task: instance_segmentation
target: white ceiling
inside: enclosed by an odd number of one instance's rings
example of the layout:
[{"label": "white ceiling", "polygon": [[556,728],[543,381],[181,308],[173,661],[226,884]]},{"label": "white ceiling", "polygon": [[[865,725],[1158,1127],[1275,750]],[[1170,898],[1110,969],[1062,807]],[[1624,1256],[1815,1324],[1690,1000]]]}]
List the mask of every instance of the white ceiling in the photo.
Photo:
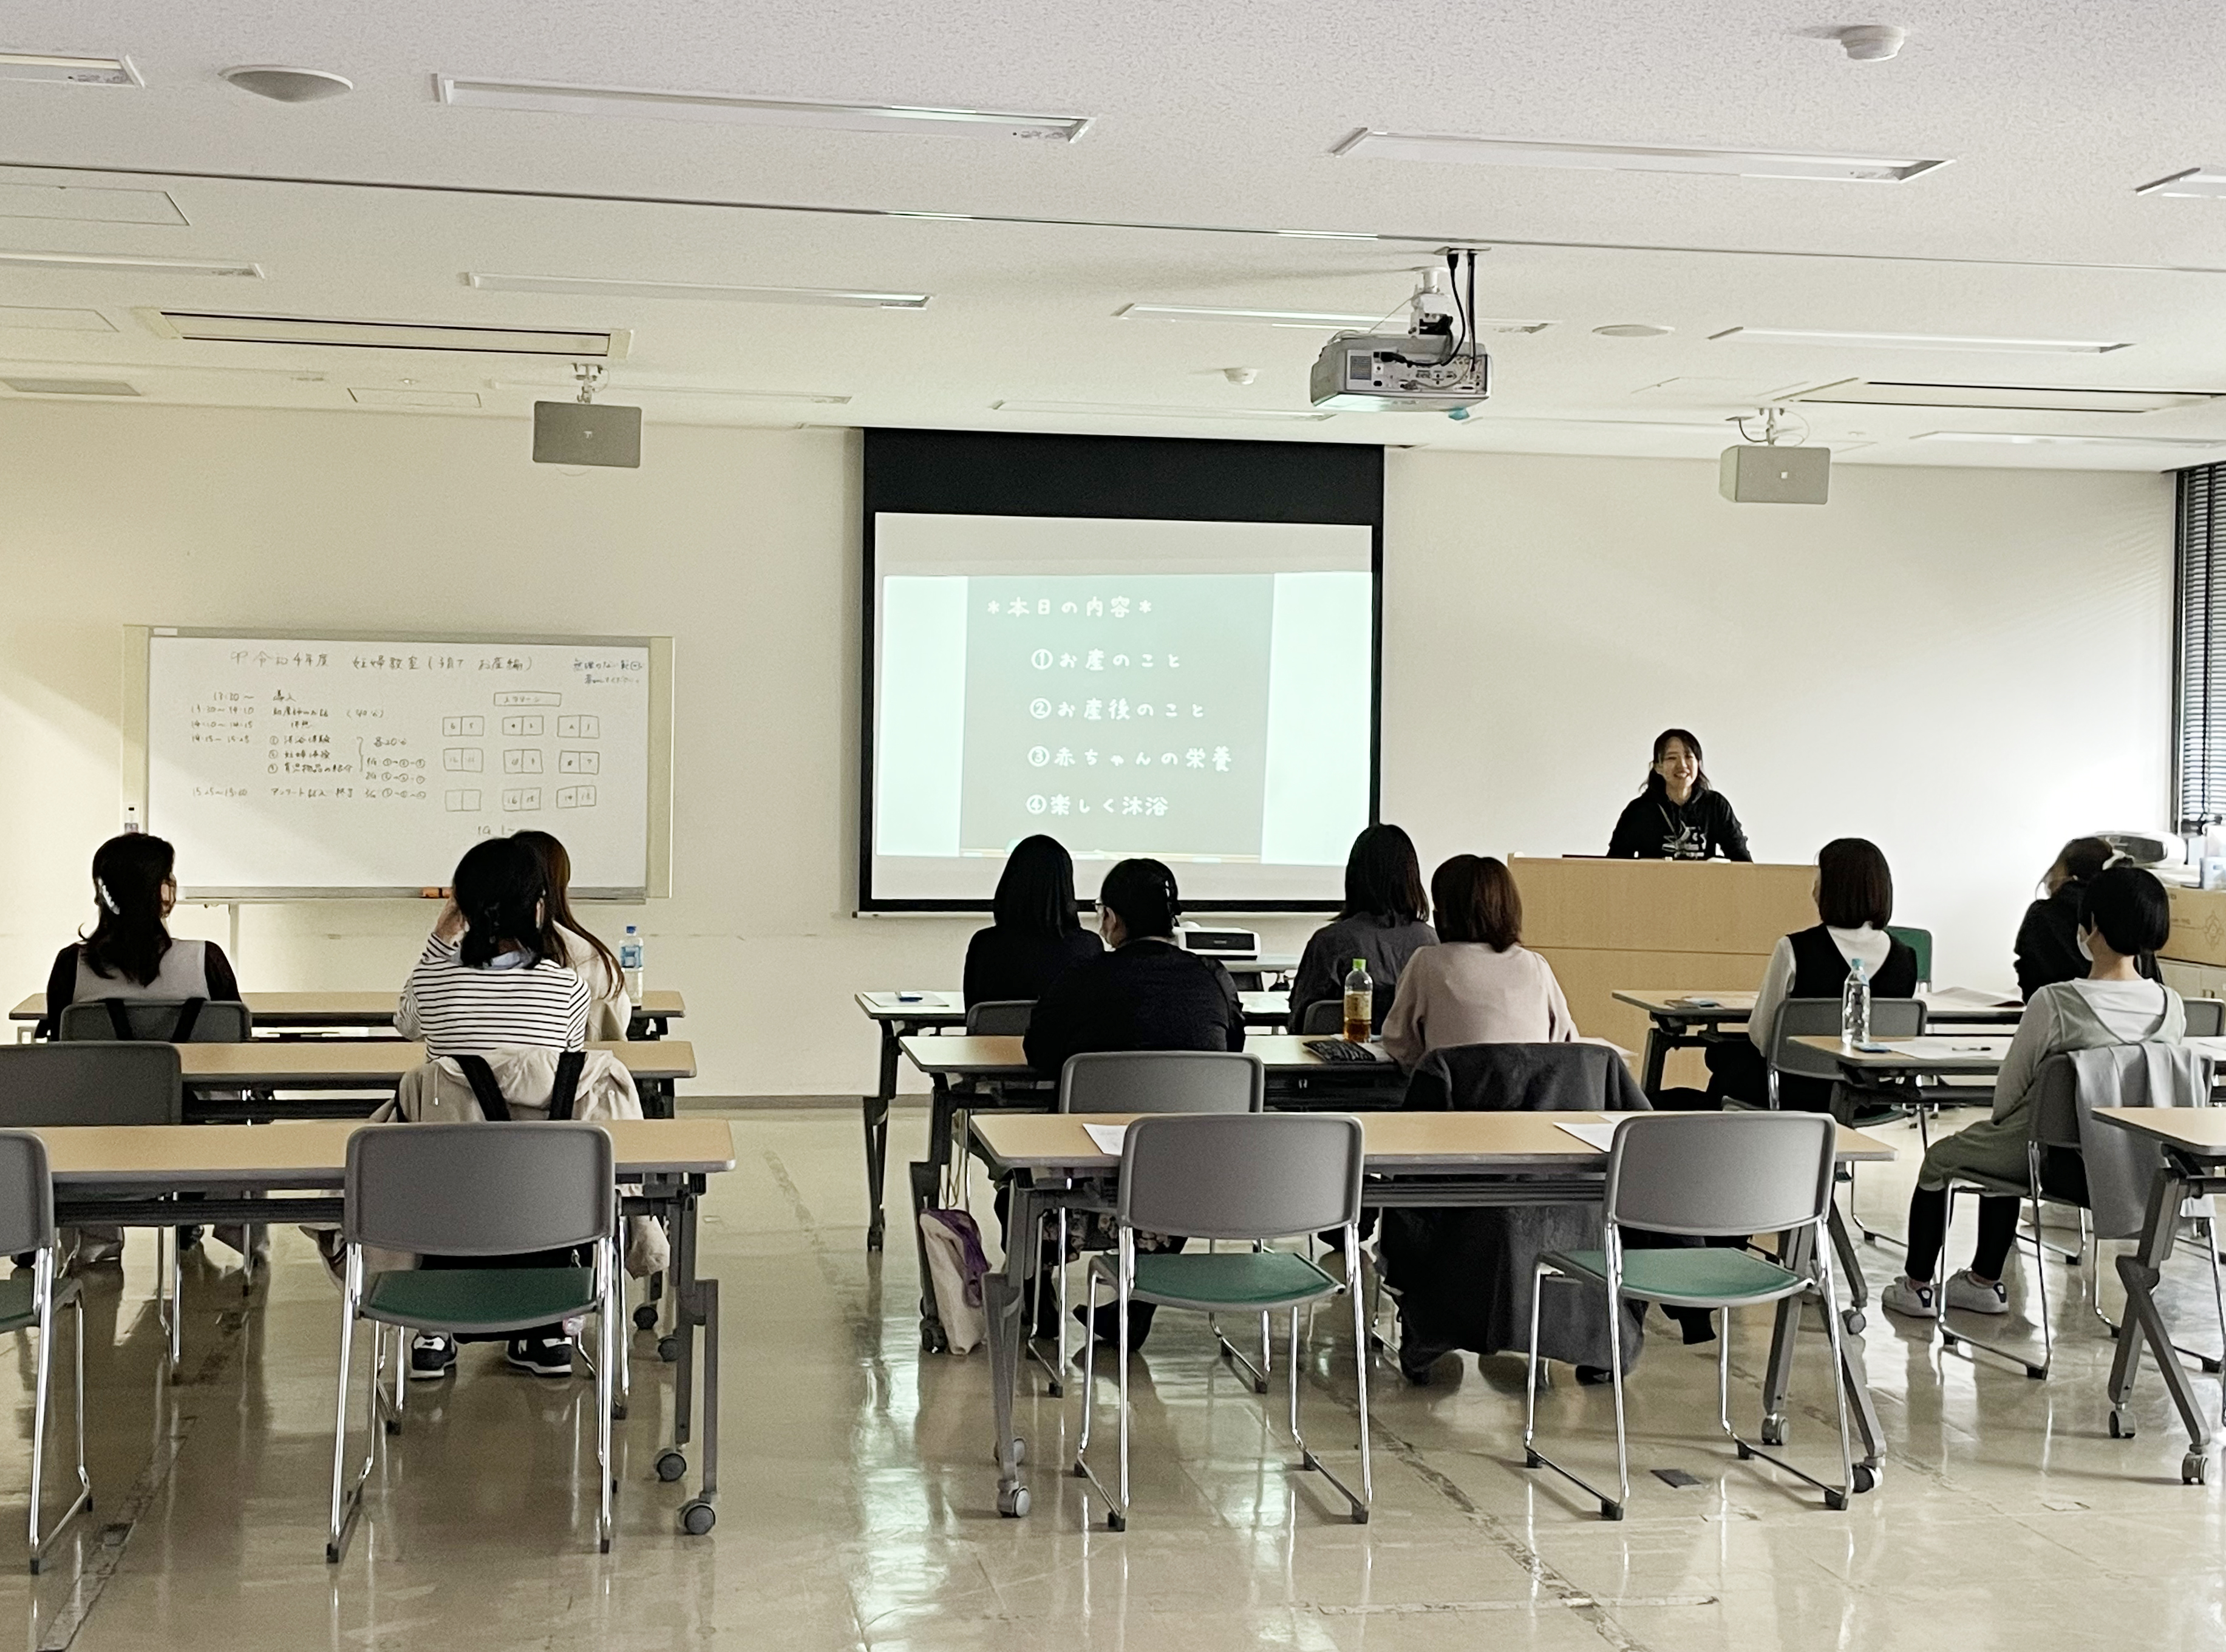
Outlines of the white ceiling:
[{"label": "white ceiling", "polygon": [[[1725,443],[1727,416],[1780,393],[1851,378],[2226,392],[2226,202],[2134,196],[2136,185],[2226,156],[2225,10],[2209,4],[1934,0],[1885,16],[1797,3],[1527,0],[1469,9],[1324,0],[1050,8],[1005,0],[693,4],[281,8],[236,0],[129,0],[99,9],[36,0],[0,17],[0,50],[128,54],[143,88],[0,82],[0,250],[252,260],[264,280],[0,269],[0,307],[95,311],[108,330],[66,330],[0,308],[0,376],[122,378],[154,402],[358,409],[352,391],[471,393],[484,416],[518,416],[569,378],[563,362],[166,340],[132,314],[151,305],[344,318],[633,330],[612,388],[659,423],[919,424],[1391,442],[1457,448],[1706,456]],[[1385,313],[1441,244],[1478,245],[1483,314],[1555,325],[1493,340],[1495,394],[1474,416],[1345,415],[1319,422],[1216,415],[1307,410],[1306,371],[1326,334],[1251,325],[1116,320],[1129,302]],[[1814,435],[1859,462],[2159,469],[2226,456],[2226,400],[2146,414],[2070,414],[1834,406],[1804,410]],[[820,131],[458,109],[436,100],[436,73],[1091,117],[1077,143]],[[1870,185],[1358,161],[1329,151],[1360,127],[1515,137],[1949,157],[1954,164],[1905,184]],[[468,270],[701,283],[887,289],[934,295],[919,313],[469,290]],[[1731,327],[2125,340],[2131,347],[2088,357],[1711,341]],[[183,221],[110,223],[12,216],[21,184],[165,190]],[[282,106],[229,87],[219,69],[273,61],[338,71],[358,89],[332,102]],[[1912,30],[1898,60],[1854,64],[1821,30],[1883,20]],[[2132,436],[2111,446],[1966,444],[1911,440],[1937,430]],[[1282,227],[1414,237],[1393,243],[1201,232]],[[1137,407],[1135,414],[999,412],[1006,401]],[[1612,340],[1591,329],[1634,321],[1674,327],[1666,338]],[[883,211],[1003,216],[1016,223],[884,217]],[[730,204],[531,199],[531,191]]]}]

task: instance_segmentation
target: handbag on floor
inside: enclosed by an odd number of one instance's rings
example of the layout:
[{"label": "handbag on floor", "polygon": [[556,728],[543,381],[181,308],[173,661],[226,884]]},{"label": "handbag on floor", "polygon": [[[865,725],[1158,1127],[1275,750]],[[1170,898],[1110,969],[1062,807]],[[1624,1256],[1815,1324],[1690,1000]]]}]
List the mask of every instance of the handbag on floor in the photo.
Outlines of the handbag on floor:
[{"label": "handbag on floor", "polygon": [[983,1280],[989,1269],[977,1225],[970,1213],[962,1209],[932,1209],[922,1211],[919,1219],[938,1315],[951,1352],[964,1355],[985,1340],[986,1326]]}]

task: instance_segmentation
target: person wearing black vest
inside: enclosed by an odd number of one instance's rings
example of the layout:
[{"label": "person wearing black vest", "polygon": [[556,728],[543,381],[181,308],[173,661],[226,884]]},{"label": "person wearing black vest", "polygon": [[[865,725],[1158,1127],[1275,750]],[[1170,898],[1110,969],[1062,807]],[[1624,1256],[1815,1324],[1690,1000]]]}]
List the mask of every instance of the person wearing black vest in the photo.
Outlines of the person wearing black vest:
[{"label": "person wearing black vest", "polygon": [[1719,854],[1730,861],[1746,862],[1752,860],[1743,828],[1727,799],[1714,790],[1702,766],[1702,750],[1696,736],[1686,729],[1670,728],[1657,736],[1643,792],[1625,807],[1614,826],[1606,858],[1631,859],[1708,860]]},{"label": "person wearing black vest", "polygon": [[984,1001],[1034,1001],[1072,967],[1102,956],[1104,950],[1097,935],[1079,926],[1072,856],[1054,837],[1039,834],[1021,840],[1009,852],[994,897],[994,924],[976,931],[970,941],[964,968],[964,1000],[968,1007]]},{"label": "person wearing black vest", "polygon": [[[1856,961],[1861,961],[1874,998],[1910,997],[1918,981],[1917,956],[1908,945],[1886,932],[1893,905],[1892,874],[1882,852],[1867,840],[1843,837],[1820,850],[1815,898],[1822,923],[1777,942],[1758,993],[1746,1040],[1719,1043],[1708,1048],[1711,1100],[1716,1106],[1731,1098],[1757,1107],[1767,1105],[1767,1060],[1778,1008],[1788,998],[1839,998]],[[1785,1110],[1828,1110],[1833,1085],[1827,1080],[1781,1074],[1778,1102]]]},{"label": "person wearing black vest", "polygon": [[[2021,997],[2028,1002],[2043,986],[2087,978],[2092,964],[2079,949],[2078,939],[2083,902],[2094,879],[2117,860],[2117,852],[2103,839],[2089,836],[2067,842],[2043,880],[2045,896],[2031,903],[2020,924],[2014,944],[2014,965]],[[2162,982],[2161,972],[2152,952],[2136,957],[2136,972],[2144,979]]]}]

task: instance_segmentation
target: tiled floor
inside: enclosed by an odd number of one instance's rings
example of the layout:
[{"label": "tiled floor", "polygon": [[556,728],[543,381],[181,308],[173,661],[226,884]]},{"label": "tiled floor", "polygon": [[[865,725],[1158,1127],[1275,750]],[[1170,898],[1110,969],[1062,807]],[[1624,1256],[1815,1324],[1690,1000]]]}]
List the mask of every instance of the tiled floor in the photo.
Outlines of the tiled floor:
[{"label": "tiled floor", "polygon": [[[2153,1373],[2140,1392],[2135,1440],[2106,1436],[2108,1335],[2050,1279],[2064,1343],[2045,1383],[1998,1362],[1947,1355],[1873,1310],[1869,1366],[1892,1453],[1882,1487],[1841,1514],[1712,1441],[1713,1360],[1657,1334],[1631,1388],[1636,1465],[1697,1476],[1683,1490],[1644,1476],[1627,1522],[1604,1525],[1581,1495],[1520,1469],[1520,1367],[1498,1360],[1414,1390],[1377,1367],[1376,1516],[1361,1528],[1314,1477],[1294,1473],[1279,1430],[1193,1322],[1170,1316],[1137,1369],[1136,1511],[1126,1534],[1110,1534],[1069,1476],[1074,1400],[1023,1399],[1035,1509],[1023,1522],[995,1514],[985,1359],[919,1357],[911,1247],[866,1256],[857,1119],[847,1111],[741,1115],[738,1172],[720,1180],[704,1216],[704,1268],[720,1276],[728,1320],[722,1501],[716,1532],[695,1541],[673,1529],[683,1492],[652,1476],[669,1387],[646,1337],[637,1339],[635,1414],[620,1427],[621,1535],[610,1557],[594,1553],[588,1384],[555,1385],[503,1369],[494,1350],[470,1350],[455,1382],[413,1390],[410,1427],[389,1452],[344,1563],[322,1560],[337,1301],[298,1236],[282,1234],[274,1276],[247,1306],[213,1251],[194,1261],[183,1384],[158,1382],[149,1239],[135,1237],[126,1274],[91,1279],[97,1513],[43,1579],[0,1573],[0,1614],[22,1614],[28,1648],[237,1652],[262,1649],[883,1648],[1610,1648],[1616,1649],[2226,1647],[2220,1489],[2178,1484],[2183,1436]],[[1326,1322],[1307,1366],[1311,1437],[1340,1466],[1352,1463],[1350,1341]],[[1561,1382],[1544,1405],[1556,1438],[1605,1471],[1609,1395]],[[1803,1344],[1792,1449],[1822,1461],[1831,1433],[1820,1334]],[[0,1560],[20,1554],[29,1410],[0,1447]],[[2213,1345],[2208,1283],[2192,1261],[2173,1299],[2191,1343]],[[1898,1230],[1901,1174],[1866,1172],[1865,1211]],[[1752,1382],[1767,1332],[1741,1325],[1735,1365]],[[899,1115],[900,1156],[916,1150],[920,1117]],[[1867,1251],[1875,1280],[1890,1272],[1892,1252]]]}]

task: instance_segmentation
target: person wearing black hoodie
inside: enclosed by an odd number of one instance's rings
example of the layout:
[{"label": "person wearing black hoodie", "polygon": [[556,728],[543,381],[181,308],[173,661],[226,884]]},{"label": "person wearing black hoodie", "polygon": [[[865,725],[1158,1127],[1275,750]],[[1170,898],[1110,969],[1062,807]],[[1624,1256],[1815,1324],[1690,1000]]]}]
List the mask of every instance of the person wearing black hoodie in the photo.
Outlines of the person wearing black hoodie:
[{"label": "person wearing black hoodie", "polygon": [[1690,731],[1672,728],[1657,735],[1644,791],[1621,811],[1606,852],[1608,858],[1635,859],[1708,860],[1720,853],[1729,861],[1746,862],[1752,860],[1743,829],[1728,800],[1713,788],[1703,769],[1701,745]]},{"label": "person wearing black hoodie", "polygon": [[[2046,896],[2030,904],[2018,931],[2014,947],[2015,969],[2021,998],[2027,1001],[2043,986],[2087,978],[2092,966],[2079,950],[2077,938],[2083,900],[2089,883],[2115,858],[2115,852],[2104,839],[2089,836],[2073,839],[2065,844],[2043,880]],[[2146,953],[2136,959],[2137,972],[2146,979],[2162,980],[2153,956]]]}]

